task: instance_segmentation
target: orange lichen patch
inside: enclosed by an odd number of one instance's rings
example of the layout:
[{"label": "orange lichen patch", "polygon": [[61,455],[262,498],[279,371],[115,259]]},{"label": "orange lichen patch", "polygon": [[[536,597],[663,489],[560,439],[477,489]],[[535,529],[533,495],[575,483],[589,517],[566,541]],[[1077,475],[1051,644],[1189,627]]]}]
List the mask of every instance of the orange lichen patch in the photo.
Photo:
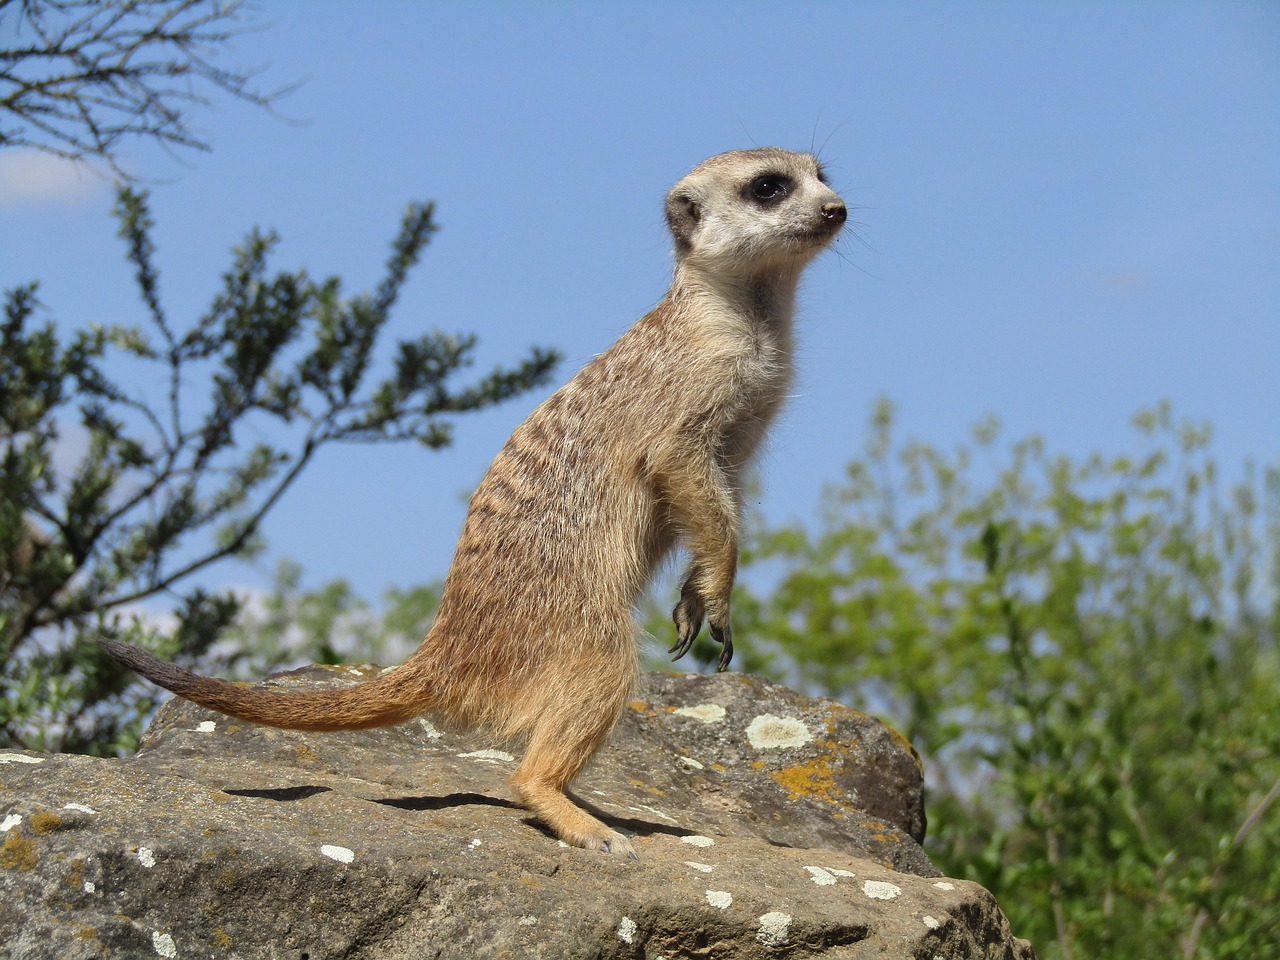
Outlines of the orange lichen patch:
[{"label": "orange lichen patch", "polygon": [[35,868],[38,862],[35,840],[20,836],[15,831],[7,837],[0,849],[0,868],[7,869],[15,869],[25,872],[29,872]]},{"label": "orange lichen patch", "polygon": [[[828,715],[823,722],[828,734],[835,739],[840,736],[838,729],[842,723],[849,718],[836,715]],[[851,745],[856,745],[857,739],[845,741]],[[850,708],[844,708],[850,713],[858,713]]]},{"label": "orange lichen patch", "polygon": [[240,882],[242,874],[233,867],[226,867],[215,875],[212,880],[213,888],[223,891],[230,891],[235,889]]},{"label": "orange lichen patch", "polygon": [[818,757],[810,762],[786,768],[770,775],[788,792],[790,799],[812,798],[832,803],[840,803],[844,795],[836,786],[830,759],[826,757]]},{"label": "orange lichen patch", "polygon": [[923,762],[921,757],[914,746],[906,737],[893,727],[886,724],[885,726],[889,733],[897,739],[910,753],[915,760],[922,773],[923,773]]},{"label": "orange lichen patch", "polygon": [[65,882],[74,889],[78,890],[83,889],[85,861],[81,859],[73,860],[67,873]]},{"label": "orange lichen patch", "polygon": [[231,937],[225,931],[222,927],[216,927],[212,934],[212,939],[215,945],[221,949],[227,949],[231,947],[233,942]]},{"label": "orange lichen patch", "polygon": [[32,830],[38,835],[45,835],[54,831],[61,827],[64,821],[58,814],[44,810],[31,816],[30,823]]},{"label": "orange lichen patch", "polygon": [[634,711],[651,715],[655,712],[648,702],[636,700],[629,703],[629,707]]},{"label": "orange lichen patch", "polygon": [[758,760],[751,763],[752,768],[758,770],[764,768],[767,764],[763,761]]},{"label": "orange lichen patch", "polygon": [[858,765],[858,742],[854,740],[832,740],[817,741],[816,747],[828,758],[828,762],[838,762],[843,765]]},{"label": "orange lichen patch", "polygon": [[304,743],[297,743],[294,748],[295,754],[299,762],[307,764],[314,764],[320,762],[320,757],[311,747]]}]

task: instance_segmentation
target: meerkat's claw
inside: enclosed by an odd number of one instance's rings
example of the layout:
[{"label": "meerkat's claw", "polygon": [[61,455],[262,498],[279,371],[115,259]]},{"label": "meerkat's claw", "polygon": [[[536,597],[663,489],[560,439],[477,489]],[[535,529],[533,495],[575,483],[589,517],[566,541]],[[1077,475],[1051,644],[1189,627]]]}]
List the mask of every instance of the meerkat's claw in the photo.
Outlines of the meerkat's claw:
[{"label": "meerkat's claw", "polygon": [[602,851],[608,854],[621,854],[630,860],[639,862],[639,858],[632,845],[628,839],[619,834],[614,833],[612,837],[604,841],[601,847]]},{"label": "meerkat's claw", "polygon": [[691,592],[687,590],[673,611],[673,620],[677,628],[677,641],[667,652],[674,655],[672,658],[673,662],[684,656],[691,648],[701,630],[704,616],[704,608],[702,602]]},{"label": "meerkat's claw", "polygon": [[722,649],[717,668],[718,672],[724,672],[728,667],[732,659],[733,654],[732,631],[730,625],[726,623],[723,627],[719,627],[713,623],[709,626],[712,639],[721,644]]}]

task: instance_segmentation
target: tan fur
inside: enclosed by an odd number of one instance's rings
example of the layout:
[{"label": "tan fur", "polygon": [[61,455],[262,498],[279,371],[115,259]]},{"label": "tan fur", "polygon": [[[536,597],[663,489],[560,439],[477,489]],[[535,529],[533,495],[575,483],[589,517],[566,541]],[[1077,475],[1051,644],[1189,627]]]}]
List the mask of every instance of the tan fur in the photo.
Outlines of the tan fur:
[{"label": "tan fur", "polygon": [[[635,855],[628,840],[570,802],[564,790],[604,742],[630,696],[638,667],[632,606],[665,556],[680,542],[692,557],[675,615],[678,657],[687,651],[706,616],[713,636],[723,644],[722,670],[731,654],[730,595],[736,571],[742,474],[788,390],[792,372],[792,313],[801,269],[834,238],[845,219],[845,204],[825,184],[815,158],[774,148],[720,154],[700,165],[670,191],[666,214],[677,244],[674,284],[659,305],[534,411],[505,444],[474,495],[433,626],[418,650],[401,666],[367,685],[311,694],[272,693],[196,676],[135,649],[108,640],[111,653],[158,683],[202,705],[254,722],[295,729],[332,730],[394,724],[427,711],[456,726],[483,728],[504,739],[526,742],[525,756],[512,781],[523,802],[568,844]],[[766,175],[786,184],[781,196],[754,196],[771,191]]]}]

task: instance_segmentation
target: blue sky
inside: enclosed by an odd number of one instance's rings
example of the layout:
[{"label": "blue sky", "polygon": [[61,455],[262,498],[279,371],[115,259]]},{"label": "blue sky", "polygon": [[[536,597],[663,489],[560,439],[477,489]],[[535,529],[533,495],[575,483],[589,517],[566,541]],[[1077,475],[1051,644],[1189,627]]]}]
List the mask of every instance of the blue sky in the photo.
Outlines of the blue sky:
[{"label": "blue sky", "polygon": [[[269,28],[237,40],[225,63],[266,66],[264,86],[303,82],[279,107],[289,123],[227,99],[191,117],[214,151],[175,159],[145,147],[130,154],[133,167],[151,180],[163,297],[172,318],[194,318],[209,304],[232,247],[256,223],[283,235],[275,265],[346,277],[350,291],[375,284],[405,203],[434,198],[442,227],[411,279],[389,334],[409,337],[430,326],[479,334],[478,372],[544,343],[565,353],[558,385],[662,297],[672,264],[660,208],[666,188],[707,155],[751,145],[819,146],[833,183],[856,210],[857,234],[812,266],[802,295],[798,389],[762,461],[764,511],[775,520],[812,516],[823,488],[859,448],[875,397],[896,400],[903,433],[950,449],[988,412],[1000,416],[1008,438],[1040,433],[1056,451],[1118,453],[1132,448],[1131,414],[1166,398],[1180,415],[1213,422],[1216,454],[1231,475],[1247,460],[1280,461],[1280,5],[1268,3],[748,3],[644,4],[350,3],[269,1],[258,8]],[[269,518],[264,564],[219,567],[211,583],[264,584],[274,556],[298,559],[312,584],[345,576],[366,596],[444,575],[471,490],[509,432],[548,390],[458,423],[456,445],[440,454],[411,448],[329,448]],[[0,285],[40,279],[48,313],[62,325],[142,320],[103,184],[11,151],[0,155]]]}]

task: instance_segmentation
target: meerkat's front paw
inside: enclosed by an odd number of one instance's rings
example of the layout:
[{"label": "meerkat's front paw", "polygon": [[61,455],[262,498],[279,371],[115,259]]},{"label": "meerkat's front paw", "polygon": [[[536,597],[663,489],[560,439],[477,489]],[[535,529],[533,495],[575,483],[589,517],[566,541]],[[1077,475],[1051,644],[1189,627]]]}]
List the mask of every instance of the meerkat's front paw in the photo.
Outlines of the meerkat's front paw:
[{"label": "meerkat's front paw", "polygon": [[732,633],[731,626],[727,619],[719,625],[713,617],[709,623],[710,634],[713,640],[721,644],[722,648],[717,667],[718,672],[722,672],[727,669],[732,659],[733,653]]}]

